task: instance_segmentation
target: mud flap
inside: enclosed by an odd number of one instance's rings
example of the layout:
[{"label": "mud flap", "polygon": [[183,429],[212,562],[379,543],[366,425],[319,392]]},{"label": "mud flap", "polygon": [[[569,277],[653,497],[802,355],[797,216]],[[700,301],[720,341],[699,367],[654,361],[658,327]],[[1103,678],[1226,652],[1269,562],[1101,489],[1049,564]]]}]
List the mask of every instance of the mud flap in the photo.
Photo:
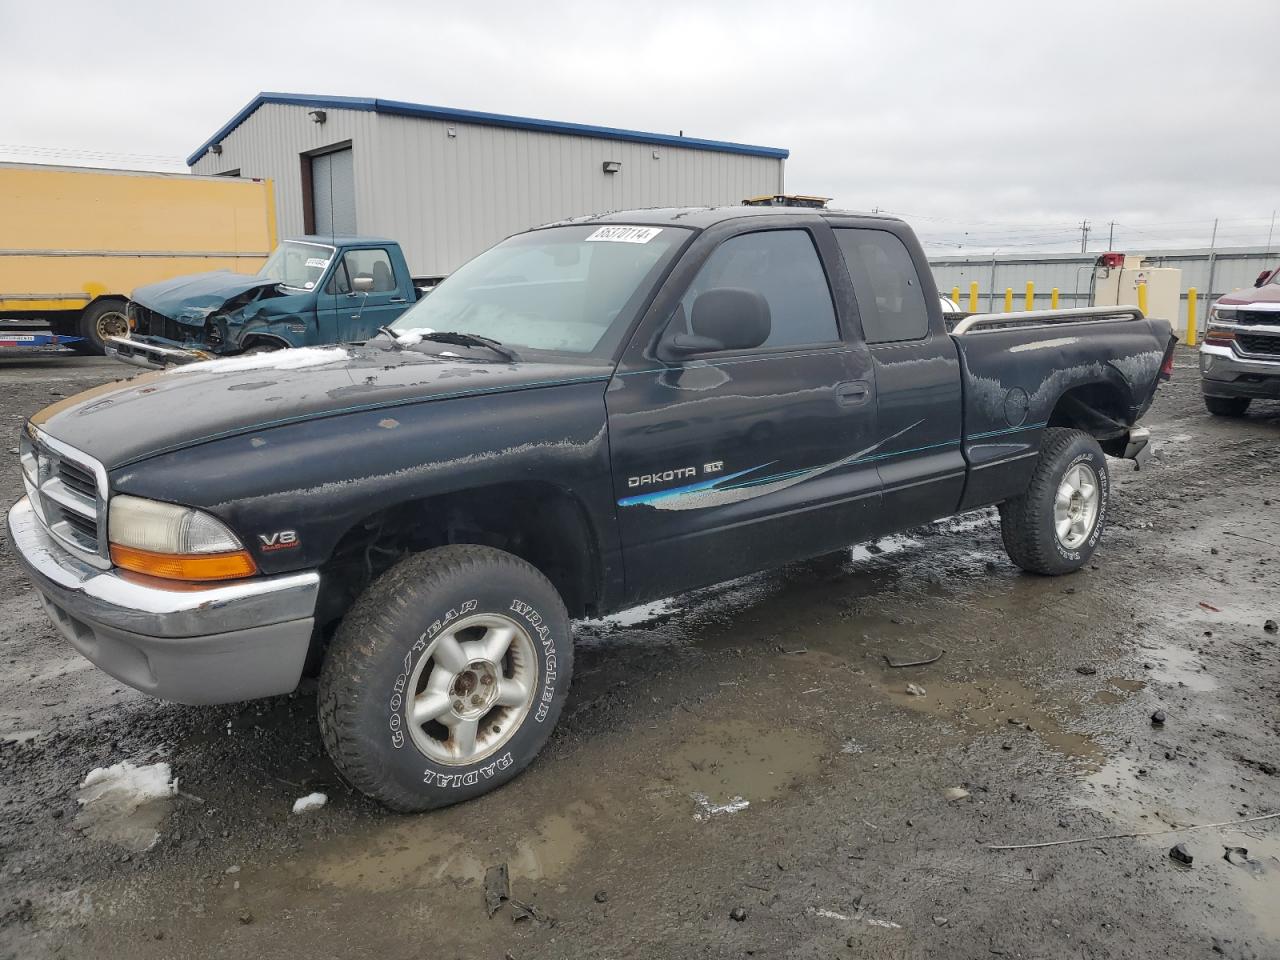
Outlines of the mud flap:
[{"label": "mud flap", "polygon": [[1129,432],[1123,458],[1133,460],[1135,464],[1135,471],[1141,471],[1151,457],[1150,429],[1143,427],[1134,427]]}]

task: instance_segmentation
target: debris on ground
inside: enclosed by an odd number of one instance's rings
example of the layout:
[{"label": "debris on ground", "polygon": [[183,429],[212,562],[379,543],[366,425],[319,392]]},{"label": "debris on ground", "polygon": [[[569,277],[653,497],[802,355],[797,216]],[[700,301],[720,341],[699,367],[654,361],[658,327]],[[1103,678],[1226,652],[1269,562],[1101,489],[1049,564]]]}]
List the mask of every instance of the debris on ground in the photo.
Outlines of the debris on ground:
[{"label": "debris on ground", "polygon": [[947,788],[943,791],[943,795],[946,800],[951,801],[961,800],[970,796],[970,792],[962,787],[956,786]]},{"label": "debris on ground", "polygon": [[246,910],[239,913],[238,918],[239,922],[243,925],[247,925],[253,922],[254,918],[253,914],[250,911]]},{"label": "debris on ground", "polygon": [[1236,846],[1224,846],[1224,854],[1223,859],[1234,866],[1241,867],[1257,877],[1265,872],[1265,868],[1261,861],[1250,857],[1247,848]]},{"label": "debris on ground", "polygon": [[292,814],[303,814],[323,807],[327,802],[327,795],[320,792],[314,792],[296,800],[293,805],[292,810]]},{"label": "debris on ground", "polygon": [[489,918],[493,917],[505,901],[510,900],[510,885],[508,867],[506,863],[501,863],[487,868],[484,883],[484,894],[486,910]]},{"label": "debris on ground", "polygon": [[172,776],[170,764],[162,762],[146,765],[136,765],[128,760],[108,767],[92,769],[84,779],[77,798],[81,808],[75,826],[87,834],[136,852],[143,852],[152,848],[160,838],[158,826],[168,812],[170,799],[177,793],[177,782]]},{"label": "debris on ground", "polygon": [[906,694],[913,696],[924,696],[928,693],[925,688],[914,683],[908,683],[906,686]]},{"label": "debris on ground", "polygon": [[1034,843],[1018,844],[986,844],[986,850],[1015,850],[1050,847],[1072,844],[1163,835],[1197,830],[1241,825],[1247,823],[1260,822],[1280,818],[1280,811],[1231,821],[1198,824],[1182,827],[1172,827],[1151,831],[1098,835]]},{"label": "debris on ground", "polygon": [[606,903],[609,899],[607,891],[601,890],[595,893],[593,897],[594,901],[601,904]]},{"label": "debris on ground", "polygon": [[529,920],[539,923],[554,923],[554,919],[534,905],[511,897],[510,901],[513,923]]},{"label": "debris on ground", "polygon": [[1208,611],[1217,613],[1222,612],[1220,608],[1206,602],[1200,600],[1198,606]]},{"label": "debris on ground", "polygon": [[902,668],[929,665],[937,661],[944,655],[945,651],[932,652],[931,648],[926,648],[931,650],[930,654],[915,656],[900,657],[888,654],[881,654],[890,668]]},{"label": "debris on ground", "polygon": [[1097,668],[1090,665],[1080,665],[1075,668],[1078,674],[1086,676],[1092,676],[1097,674]]},{"label": "debris on ground", "polygon": [[747,910],[744,908],[739,906],[731,909],[729,916],[733,920],[737,922],[742,922],[746,920],[748,915]]},{"label": "debris on ground", "polygon": [[1277,624],[1277,621],[1273,619],[1268,619],[1264,622],[1263,629],[1269,633],[1275,633],[1280,630],[1280,624]]},{"label": "debris on ground", "polygon": [[699,808],[694,814],[694,819],[698,821],[705,821],[714,816],[739,812],[749,807],[749,801],[740,796],[736,795],[723,804],[714,804],[708,796],[702,793],[692,793],[691,797]]},{"label": "debris on ground", "polygon": [[1153,726],[1162,726],[1166,723],[1167,715],[1163,709],[1157,709],[1151,715],[1150,719]]},{"label": "debris on ground", "polygon": [[1169,853],[1169,857],[1176,862],[1189,866],[1193,863],[1194,857],[1188,850],[1185,844],[1180,842],[1170,849]]}]

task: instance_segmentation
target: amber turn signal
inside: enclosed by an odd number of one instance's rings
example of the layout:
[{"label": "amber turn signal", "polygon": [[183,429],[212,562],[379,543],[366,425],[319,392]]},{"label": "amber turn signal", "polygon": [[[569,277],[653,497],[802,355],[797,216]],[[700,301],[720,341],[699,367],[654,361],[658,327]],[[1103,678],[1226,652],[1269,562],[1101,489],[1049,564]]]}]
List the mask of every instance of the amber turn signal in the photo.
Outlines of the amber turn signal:
[{"label": "amber turn signal", "polygon": [[256,564],[246,550],[203,554],[166,554],[113,544],[110,548],[111,560],[120,568],[158,578],[186,581],[212,581],[236,579],[254,575],[257,571]]}]

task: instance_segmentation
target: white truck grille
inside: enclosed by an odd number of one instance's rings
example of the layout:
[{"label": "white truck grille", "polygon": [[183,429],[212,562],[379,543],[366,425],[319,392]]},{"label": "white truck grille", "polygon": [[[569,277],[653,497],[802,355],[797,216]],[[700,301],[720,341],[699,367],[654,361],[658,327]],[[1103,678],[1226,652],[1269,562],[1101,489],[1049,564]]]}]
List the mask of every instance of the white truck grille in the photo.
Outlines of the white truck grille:
[{"label": "white truck grille", "polygon": [[110,566],[106,537],[107,505],[107,482],[105,469],[96,460],[48,436],[29,424],[21,435],[19,450],[23,480],[27,494],[39,519],[52,536],[72,553],[91,565],[103,568]]}]

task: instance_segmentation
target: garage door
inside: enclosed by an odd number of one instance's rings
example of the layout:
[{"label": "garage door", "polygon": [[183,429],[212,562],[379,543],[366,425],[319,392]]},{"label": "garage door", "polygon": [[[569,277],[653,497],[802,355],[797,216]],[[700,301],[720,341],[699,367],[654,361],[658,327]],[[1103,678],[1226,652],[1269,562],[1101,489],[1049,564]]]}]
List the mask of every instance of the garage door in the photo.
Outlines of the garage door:
[{"label": "garage door", "polygon": [[316,234],[353,235],[357,233],[354,184],[353,152],[350,148],[311,157],[311,162],[314,221]]}]

